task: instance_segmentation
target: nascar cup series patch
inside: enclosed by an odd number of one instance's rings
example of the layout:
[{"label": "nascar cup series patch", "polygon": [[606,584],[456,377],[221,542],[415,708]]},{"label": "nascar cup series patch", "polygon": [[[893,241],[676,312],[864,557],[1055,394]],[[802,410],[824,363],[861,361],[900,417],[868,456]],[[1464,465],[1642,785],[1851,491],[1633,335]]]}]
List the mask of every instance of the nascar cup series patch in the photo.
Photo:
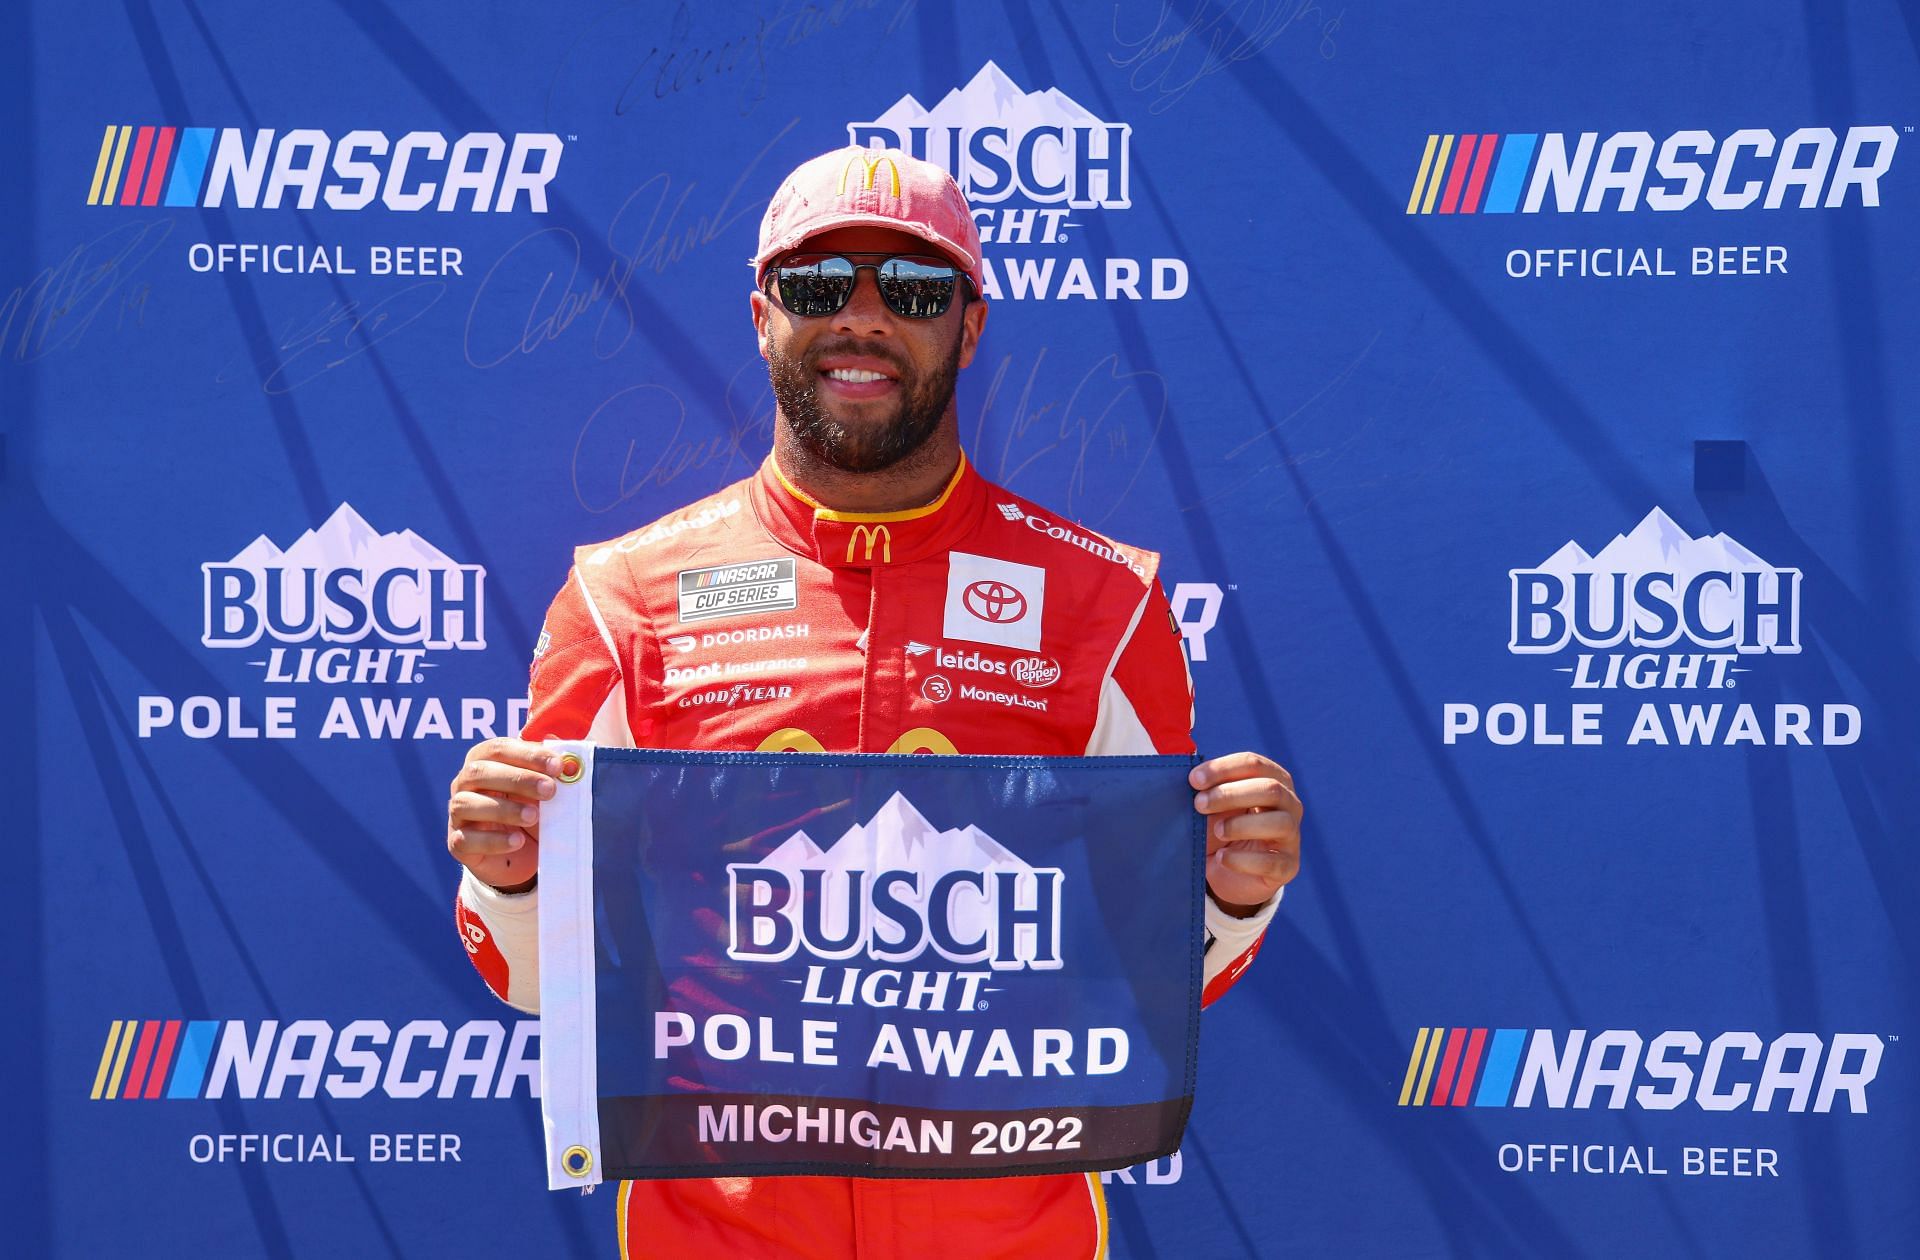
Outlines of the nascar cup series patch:
[{"label": "nascar cup series patch", "polygon": [[542,1094],[550,1188],[585,1187],[606,1179],[822,1174],[879,1177],[964,1177],[1111,1169],[1162,1157],[1178,1148],[1191,1103],[1197,1053],[1202,956],[1203,843],[1183,757],[997,757],[665,752],[554,743],[566,758],[561,790],[541,815]]}]

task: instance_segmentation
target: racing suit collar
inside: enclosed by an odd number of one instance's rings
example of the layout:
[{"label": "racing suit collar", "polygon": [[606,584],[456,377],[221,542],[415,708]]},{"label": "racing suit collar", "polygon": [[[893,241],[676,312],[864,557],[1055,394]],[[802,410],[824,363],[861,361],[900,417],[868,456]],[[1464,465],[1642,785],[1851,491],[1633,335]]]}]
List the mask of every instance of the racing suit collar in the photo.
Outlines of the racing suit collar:
[{"label": "racing suit collar", "polygon": [[936,500],[922,507],[898,512],[869,513],[837,512],[818,503],[785,478],[770,451],[752,484],[752,501],[763,526],[786,548],[830,567],[870,568],[909,563],[948,549],[971,532],[986,503],[985,484],[962,452],[957,471]]}]

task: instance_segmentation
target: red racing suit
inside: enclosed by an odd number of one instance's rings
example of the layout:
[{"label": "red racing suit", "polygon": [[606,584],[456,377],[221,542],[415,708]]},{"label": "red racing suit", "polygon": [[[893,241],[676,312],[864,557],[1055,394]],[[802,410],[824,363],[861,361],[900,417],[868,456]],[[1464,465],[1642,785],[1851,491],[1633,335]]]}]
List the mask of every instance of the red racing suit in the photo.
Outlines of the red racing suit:
[{"label": "red racing suit", "polygon": [[[695,749],[1082,755],[1191,752],[1192,692],[1178,630],[1156,575],[1158,557],[1078,527],[986,481],[964,460],[939,499],[916,511],[856,515],[824,509],[784,479],[771,454],[756,475],[617,540],[584,547],[547,616],[532,666],[526,739],[587,739],[603,745]],[[618,1199],[622,1256],[981,1257],[1104,1256],[1107,1212],[1097,1173],[994,1179],[917,1180],[792,1177],[624,1182]],[[538,1004],[537,892],[504,896],[466,873],[456,903],[457,922],[473,963],[498,997],[531,1013]],[[1252,960],[1274,907],[1241,921],[1207,901],[1204,1002],[1218,998]]]}]

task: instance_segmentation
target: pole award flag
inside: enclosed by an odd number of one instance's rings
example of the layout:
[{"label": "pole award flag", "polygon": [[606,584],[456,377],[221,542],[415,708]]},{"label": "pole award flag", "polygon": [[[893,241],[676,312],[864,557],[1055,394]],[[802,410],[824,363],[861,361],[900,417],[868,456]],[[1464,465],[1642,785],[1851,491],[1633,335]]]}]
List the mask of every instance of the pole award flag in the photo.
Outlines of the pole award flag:
[{"label": "pole award flag", "polygon": [[918,1177],[999,1176],[1121,1167],[1168,1154],[1178,1147],[1191,1104],[1198,1045],[1205,848],[1182,757],[1009,757],[667,752],[562,743],[564,783],[540,820],[542,1089],[550,1188],[586,1187],[605,1179],[811,1174]]}]

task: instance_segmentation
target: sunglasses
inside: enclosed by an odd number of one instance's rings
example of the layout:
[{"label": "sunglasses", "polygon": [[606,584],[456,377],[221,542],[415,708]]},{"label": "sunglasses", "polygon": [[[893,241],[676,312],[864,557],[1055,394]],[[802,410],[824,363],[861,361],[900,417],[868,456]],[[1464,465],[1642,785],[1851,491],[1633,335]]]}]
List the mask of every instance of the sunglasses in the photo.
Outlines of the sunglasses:
[{"label": "sunglasses", "polygon": [[827,254],[803,253],[790,255],[769,269],[783,307],[798,317],[824,317],[840,311],[851,298],[860,269],[874,270],[879,293],[891,312],[908,319],[934,319],[947,312],[963,274],[952,264],[936,257],[874,253]]}]

